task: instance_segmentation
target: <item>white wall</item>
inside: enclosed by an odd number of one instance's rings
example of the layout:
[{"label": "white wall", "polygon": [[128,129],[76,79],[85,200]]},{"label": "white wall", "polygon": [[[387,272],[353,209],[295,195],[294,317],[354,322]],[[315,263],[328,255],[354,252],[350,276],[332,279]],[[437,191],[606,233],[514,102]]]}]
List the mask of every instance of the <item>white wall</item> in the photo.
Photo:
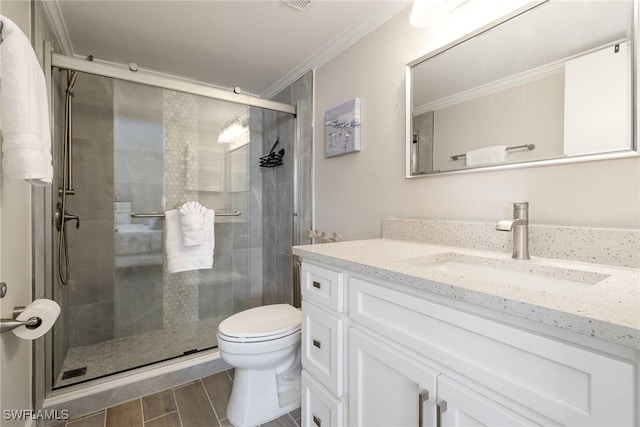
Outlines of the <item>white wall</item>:
[{"label": "white wall", "polygon": [[[10,317],[14,306],[25,305],[31,302],[32,287],[31,282],[31,187],[23,181],[9,181],[1,175],[0,194],[0,279],[8,284],[8,295],[1,300],[0,313],[2,318]],[[31,342],[19,339],[11,333],[0,334],[0,426],[29,425],[29,420],[7,422],[3,417],[3,411],[7,409],[24,410],[32,409],[31,396]],[[20,26],[23,32],[30,38],[30,6],[28,1],[11,1],[1,0],[0,5],[0,14],[6,16]]]},{"label": "white wall", "polygon": [[[315,90],[314,173],[315,228],[342,233],[346,239],[372,238],[381,236],[381,219],[392,217],[491,222],[512,216],[511,200],[529,200],[531,223],[539,224],[634,229],[640,229],[640,158],[632,158],[573,164],[411,179],[405,180],[405,64],[482,26],[527,3],[523,0],[471,0],[448,17],[450,22],[428,29],[414,29],[409,24],[409,8],[341,54],[317,69]],[[324,111],[354,97],[362,98],[362,152],[328,159],[324,157]]]}]

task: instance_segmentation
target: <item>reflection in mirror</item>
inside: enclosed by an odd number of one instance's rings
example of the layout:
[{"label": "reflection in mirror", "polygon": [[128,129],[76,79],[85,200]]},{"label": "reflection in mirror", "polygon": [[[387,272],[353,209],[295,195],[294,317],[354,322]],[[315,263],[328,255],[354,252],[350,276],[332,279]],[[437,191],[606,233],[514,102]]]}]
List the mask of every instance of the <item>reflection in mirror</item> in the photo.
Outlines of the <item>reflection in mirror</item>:
[{"label": "reflection in mirror", "polygon": [[555,159],[583,160],[604,153],[633,154],[634,145],[633,136],[633,30],[634,0],[590,0],[581,2],[553,1],[544,2],[489,29],[409,64],[407,77],[409,86],[408,107],[408,177]]}]

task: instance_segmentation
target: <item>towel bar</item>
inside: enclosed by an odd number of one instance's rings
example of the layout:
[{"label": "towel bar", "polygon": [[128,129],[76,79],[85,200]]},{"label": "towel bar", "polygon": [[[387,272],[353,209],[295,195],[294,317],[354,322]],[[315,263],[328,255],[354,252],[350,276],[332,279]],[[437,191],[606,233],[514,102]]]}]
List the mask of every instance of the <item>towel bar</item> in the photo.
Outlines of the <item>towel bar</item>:
[{"label": "towel bar", "polygon": [[[535,149],[535,144],[524,144],[522,145],[506,147],[506,150],[510,150],[521,149],[525,148],[530,151]],[[451,160],[458,160],[461,158],[466,157],[466,154],[457,154],[459,155],[454,155],[450,156]]]},{"label": "towel bar", "polygon": [[[162,213],[131,213],[131,218],[164,218],[166,214]],[[215,213],[215,216],[218,217],[241,216],[241,212],[239,211],[234,211],[232,212]]]}]

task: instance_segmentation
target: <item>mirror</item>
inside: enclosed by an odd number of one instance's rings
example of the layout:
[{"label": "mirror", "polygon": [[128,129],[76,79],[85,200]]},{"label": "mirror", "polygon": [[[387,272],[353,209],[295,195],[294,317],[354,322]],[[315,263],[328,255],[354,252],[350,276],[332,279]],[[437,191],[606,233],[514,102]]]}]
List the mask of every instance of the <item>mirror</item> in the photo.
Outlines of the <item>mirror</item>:
[{"label": "mirror", "polygon": [[634,0],[591,0],[587,1],[546,1],[453,44],[407,65],[407,177],[473,170],[526,166],[534,162],[557,162],[580,161],[637,154],[634,149],[633,43]]}]

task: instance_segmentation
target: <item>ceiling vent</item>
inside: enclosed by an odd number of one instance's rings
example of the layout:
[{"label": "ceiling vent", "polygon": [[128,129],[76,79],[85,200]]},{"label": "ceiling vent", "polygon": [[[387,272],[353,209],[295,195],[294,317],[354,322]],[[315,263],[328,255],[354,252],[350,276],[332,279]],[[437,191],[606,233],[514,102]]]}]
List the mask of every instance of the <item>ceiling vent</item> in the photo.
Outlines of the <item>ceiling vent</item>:
[{"label": "ceiling vent", "polygon": [[283,0],[287,5],[300,11],[305,11],[303,10],[307,9],[311,2],[311,0]]}]

